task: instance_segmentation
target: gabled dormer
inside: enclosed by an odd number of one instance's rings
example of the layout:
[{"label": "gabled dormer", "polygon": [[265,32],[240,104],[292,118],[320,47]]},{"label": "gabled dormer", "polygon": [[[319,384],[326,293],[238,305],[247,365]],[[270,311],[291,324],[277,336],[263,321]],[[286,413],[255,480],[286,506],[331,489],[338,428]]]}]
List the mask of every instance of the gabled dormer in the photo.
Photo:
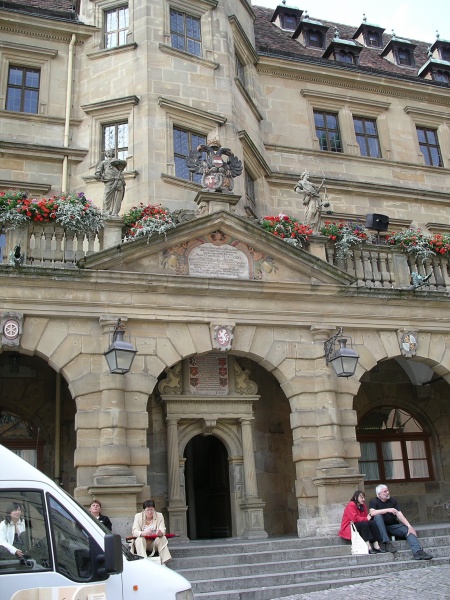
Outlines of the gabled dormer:
[{"label": "gabled dormer", "polygon": [[356,65],[359,63],[359,55],[363,47],[355,41],[347,39],[340,39],[338,29],[335,27],[335,33],[331,42],[323,55],[323,58],[332,58],[337,62]]},{"label": "gabled dormer", "polygon": [[450,84],[450,61],[446,61],[437,59],[433,57],[430,49],[428,56],[429,56],[428,61],[420,68],[418,72],[418,76],[427,79],[446,84]]},{"label": "gabled dormer", "polygon": [[316,20],[310,19],[306,10],[296,30],[293,35],[293,39],[298,39],[299,42],[306,47],[317,48],[321,49],[324,48],[326,35],[329,27],[321,22]]},{"label": "gabled dormer", "polygon": [[287,5],[285,0],[277,6],[272,16],[271,21],[278,27],[284,30],[294,32],[297,28],[303,14],[303,10],[301,10],[296,7]]},{"label": "gabled dormer", "polygon": [[383,38],[384,28],[374,24],[368,23],[365,15],[363,15],[363,21],[353,36],[353,39],[367,47],[374,48],[383,48]]},{"label": "gabled dormer", "polygon": [[398,38],[394,32],[391,39],[383,50],[381,56],[396,65],[406,67],[415,67],[414,49],[416,48],[416,44],[415,44],[409,40]]},{"label": "gabled dormer", "polygon": [[450,62],[450,41],[444,40],[439,39],[439,34],[437,31],[436,36],[436,40],[430,48],[430,53],[431,51],[432,58],[448,62]]}]

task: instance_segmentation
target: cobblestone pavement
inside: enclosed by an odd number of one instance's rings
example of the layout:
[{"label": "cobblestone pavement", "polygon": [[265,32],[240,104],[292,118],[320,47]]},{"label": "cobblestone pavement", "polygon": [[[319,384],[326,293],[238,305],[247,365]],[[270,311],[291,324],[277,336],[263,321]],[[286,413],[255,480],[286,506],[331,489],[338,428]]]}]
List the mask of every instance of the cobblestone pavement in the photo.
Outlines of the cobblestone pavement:
[{"label": "cobblestone pavement", "polygon": [[383,600],[414,600],[418,599],[429,600],[450,600],[450,565],[444,565],[433,567],[427,567],[399,572],[389,575],[384,578],[365,583],[361,583],[315,592],[284,597],[276,600],[321,600],[325,599],[342,600],[361,600],[361,598],[383,598]]}]

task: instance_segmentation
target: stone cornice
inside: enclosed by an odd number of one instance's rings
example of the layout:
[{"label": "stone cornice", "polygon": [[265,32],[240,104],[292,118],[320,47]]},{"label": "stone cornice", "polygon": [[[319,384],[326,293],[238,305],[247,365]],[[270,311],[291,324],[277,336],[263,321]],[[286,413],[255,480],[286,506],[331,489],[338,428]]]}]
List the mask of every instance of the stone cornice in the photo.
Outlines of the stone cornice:
[{"label": "stone cornice", "polygon": [[75,162],[81,162],[88,153],[88,149],[78,149],[60,146],[58,147],[39,144],[31,144],[16,142],[12,142],[0,140],[0,149],[2,153],[14,155],[16,157],[29,157],[35,159],[37,155],[41,159],[60,161],[64,160],[64,156],[68,156],[70,161]]},{"label": "stone cornice", "polygon": [[54,19],[50,19],[32,16],[25,13],[20,13],[20,21],[19,21],[17,12],[0,10],[0,32],[10,33],[19,36],[24,36],[34,38],[45,39],[69,44],[72,34],[76,34],[78,43],[83,43],[91,37],[96,32],[100,30],[96,27],[82,24],[78,22],[66,21]]}]

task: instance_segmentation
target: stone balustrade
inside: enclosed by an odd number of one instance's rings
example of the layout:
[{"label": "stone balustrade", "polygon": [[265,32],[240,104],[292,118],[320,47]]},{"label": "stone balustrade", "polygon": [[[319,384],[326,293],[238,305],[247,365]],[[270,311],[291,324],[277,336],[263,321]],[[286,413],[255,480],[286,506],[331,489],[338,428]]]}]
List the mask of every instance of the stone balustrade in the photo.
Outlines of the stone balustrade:
[{"label": "stone balustrade", "polygon": [[[306,250],[340,269],[355,278],[355,285],[359,287],[376,288],[390,288],[403,289],[412,287],[411,274],[415,272],[424,277],[430,275],[423,289],[435,291],[450,291],[450,276],[449,259],[445,256],[434,256],[424,262],[413,255],[408,255],[394,247],[380,244],[365,244],[353,247],[345,260],[337,259],[335,245],[322,236],[313,236]],[[33,225],[28,228],[6,231],[4,235],[0,235],[0,263],[6,264],[10,263],[10,253],[18,244],[25,256],[24,261],[26,265],[56,268],[74,268],[79,259],[121,242],[122,220],[116,217],[107,222],[105,228],[95,235],[83,236],[64,231],[62,227],[53,224]]]}]

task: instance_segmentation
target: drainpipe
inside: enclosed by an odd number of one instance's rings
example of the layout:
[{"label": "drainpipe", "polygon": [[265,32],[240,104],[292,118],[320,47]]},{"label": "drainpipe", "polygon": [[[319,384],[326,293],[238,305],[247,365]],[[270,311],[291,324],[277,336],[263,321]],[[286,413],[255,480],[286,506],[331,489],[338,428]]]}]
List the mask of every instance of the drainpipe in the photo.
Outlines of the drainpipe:
[{"label": "drainpipe", "polygon": [[[76,41],[76,36],[73,32],[69,46],[68,63],[67,91],[66,98],[65,120],[64,133],[64,140],[63,145],[66,149],[69,145],[70,122],[71,112],[72,91],[73,83],[73,70],[74,48]],[[67,192],[68,182],[68,155],[65,155],[63,160],[62,183],[62,192]]]}]

